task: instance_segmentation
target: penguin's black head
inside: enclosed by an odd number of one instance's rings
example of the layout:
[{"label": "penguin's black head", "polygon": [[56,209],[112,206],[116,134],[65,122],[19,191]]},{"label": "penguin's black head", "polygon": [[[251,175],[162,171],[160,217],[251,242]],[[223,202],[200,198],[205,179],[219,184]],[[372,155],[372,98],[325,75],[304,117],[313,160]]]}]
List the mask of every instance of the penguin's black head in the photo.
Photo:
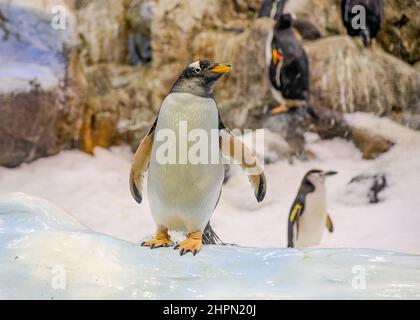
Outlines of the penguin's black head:
[{"label": "penguin's black head", "polygon": [[337,172],[335,171],[324,171],[316,169],[314,169],[307,172],[303,180],[303,183],[309,183],[316,187],[319,186],[323,185],[325,182],[325,178],[329,176],[337,174]]},{"label": "penguin's black head", "polygon": [[289,14],[281,14],[277,13],[275,18],[276,22],[274,29],[272,44],[272,64],[275,68],[278,65],[282,66],[283,61],[284,57],[283,52],[280,45],[286,41],[289,36],[282,31],[286,30],[285,33],[291,32],[290,28],[292,27],[293,20],[295,19],[293,14],[287,13]]},{"label": "penguin's black head", "polygon": [[223,75],[231,70],[232,68],[229,64],[213,63],[208,60],[199,60],[192,63],[185,68],[171,90],[171,92],[182,92],[204,97],[213,97],[213,88],[216,81]]},{"label": "penguin's black head", "polygon": [[286,13],[288,14],[281,14],[280,16],[276,15],[275,19],[276,19],[275,29],[278,30],[284,30],[289,28],[292,27],[293,22],[295,19],[294,15],[290,13]]}]

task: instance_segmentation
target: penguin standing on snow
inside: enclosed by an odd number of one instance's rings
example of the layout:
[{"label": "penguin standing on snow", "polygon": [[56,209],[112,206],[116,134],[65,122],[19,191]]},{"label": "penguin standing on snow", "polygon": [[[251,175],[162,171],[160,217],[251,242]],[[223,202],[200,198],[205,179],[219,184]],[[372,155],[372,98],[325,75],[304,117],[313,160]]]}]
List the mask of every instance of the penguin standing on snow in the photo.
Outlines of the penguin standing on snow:
[{"label": "penguin standing on snow", "polygon": [[[344,26],[346,27],[348,34],[353,37],[361,36],[364,46],[368,47],[372,38],[376,36],[380,29],[383,15],[383,5],[382,0],[341,0],[341,14]],[[357,6],[363,6],[366,18],[365,25],[366,28],[361,27],[359,23],[362,23],[363,16]]]},{"label": "penguin standing on snow", "polygon": [[266,58],[269,68],[269,76],[271,83],[271,91],[274,98],[279,105],[272,110],[272,114],[282,113],[297,107],[307,106],[307,101],[309,97],[309,62],[305,51],[302,45],[296,37],[292,28],[293,15],[289,14],[283,14],[278,10],[276,17],[276,23],[272,34],[269,35],[266,48]]},{"label": "penguin standing on snow", "polygon": [[[214,63],[206,60],[201,60],[188,65],[183,71],[170,92],[163,101],[157,118],[135,153],[130,174],[130,187],[132,195],[139,204],[142,200],[141,189],[144,172],[148,164],[148,193],[151,211],[156,224],[156,233],[153,239],[143,242],[142,245],[152,248],[173,246],[167,230],[184,231],[187,238],[175,247],[182,255],[188,252],[195,254],[202,249],[203,235],[219,199],[224,176],[224,166],[222,160],[222,153],[239,163],[247,173],[258,202],[263,200],[266,190],[266,180],[254,154],[222,124],[213,95],[214,84],[221,76],[231,70],[230,65]],[[188,135],[194,131],[204,132],[207,138],[212,137],[215,129],[216,135],[216,143],[208,142],[208,159],[216,159],[216,163],[213,161],[193,163],[187,156],[196,142],[184,141],[180,133],[180,127],[185,125]],[[175,163],[168,162],[163,156],[165,150],[179,150],[179,145],[187,144],[187,148],[177,154]],[[164,139],[172,132],[176,139]],[[242,152],[236,152],[238,147],[242,148]]]},{"label": "penguin standing on snow", "polygon": [[337,172],[333,171],[310,170],[303,178],[300,188],[291,208],[288,219],[288,247],[307,247],[319,245],[321,241],[325,225],[329,232],[333,232],[333,224],[331,218],[327,213],[325,181],[326,177],[337,174]]}]

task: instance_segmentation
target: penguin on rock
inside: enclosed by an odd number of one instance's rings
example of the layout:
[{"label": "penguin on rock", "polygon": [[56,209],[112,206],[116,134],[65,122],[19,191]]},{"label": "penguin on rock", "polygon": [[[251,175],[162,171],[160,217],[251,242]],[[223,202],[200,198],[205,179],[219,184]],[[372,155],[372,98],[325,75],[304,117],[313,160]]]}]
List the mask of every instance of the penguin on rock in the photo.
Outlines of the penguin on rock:
[{"label": "penguin on rock", "polygon": [[309,107],[307,102],[309,98],[309,62],[305,51],[302,45],[296,36],[292,27],[293,14],[283,14],[279,10],[276,15],[276,23],[272,33],[268,37],[266,47],[266,58],[269,70],[269,77],[271,84],[271,90],[273,97],[279,105],[271,110],[272,114],[282,113],[300,107]]},{"label": "penguin on rock", "polygon": [[[210,62],[206,60],[200,60],[187,65],[162,103],[158,116],[136,151],[132,164],[130,175],[130,188],[132,195],[137,202],[141,203],[143,174],[148,166],[148,197],[153,218],[156,224],[156,232],[154,238],[143,242],[142,245],[152,248],[173,246],[168,230],[186,232],[186,239],[175,246],[182,256],[189,251],[194,255],[201,250],[210,220],[219,200],[224,176],[224,169],[222,154],[240,164],[248,175],[258,203],[263,200],[266,192],[266,181],[265,176],[254,154],[234,135],[222,124],[213,94],[213,87],[220,77],[231,70],[231,65]],[[209,137],[216,131],[216,143],[208,142],[208,158],[213,160],[207,163],[193,162],[188,156],[195,142],[182,141],[181,127],[188,131],[188,135],[199,132]],[[179,151],[176,163],[168,162],[163,150],[177,150],[186,143],[186,148]],[[163,139],[172,135],[175,139]]]}]

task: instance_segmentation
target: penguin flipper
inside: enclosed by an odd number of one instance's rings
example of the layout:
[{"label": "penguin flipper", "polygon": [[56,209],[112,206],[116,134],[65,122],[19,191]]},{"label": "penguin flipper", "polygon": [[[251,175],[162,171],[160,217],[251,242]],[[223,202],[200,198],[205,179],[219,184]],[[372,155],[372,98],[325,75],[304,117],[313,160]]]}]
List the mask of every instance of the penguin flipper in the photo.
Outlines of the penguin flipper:
[{"label": "penguin flipper", "polygon": [[265,175],[262,168],[261,168],[255,155],[244,143],[223,126],[219,131],[220,141],[220,147],[222,154],[238,163],[247,174],[252,187],[253,187],[255,196],[258,202],[261,202],[265,196],[267,187]]},{"label": "penguin flipper", "polygon": [[299,220],[303,212],[303,208],[304,206],[303,202],[297,201],[296,200],[292,206],[289,216],[288,223],[288,247],[289,247],[293,248],[295,239],[297,239],[299,235]]},{"label": "penguin flipper", "polygon": [[331,218],[329,214],[327,214],[326,222],[326,226],[329,232],[332,233],[334,230],[333,223]]},{"label": "penguin flipper", "polygon": [[142,195],[141,193],[142,189],[143,175],[149,163],[154,137],[154,131],[156,126],[157,118],[154,123],[151,127],[146,135],[141,142],[137,149],[133,159],[130,174],[130,190],[133,197],[138,203],[142,203]]}]

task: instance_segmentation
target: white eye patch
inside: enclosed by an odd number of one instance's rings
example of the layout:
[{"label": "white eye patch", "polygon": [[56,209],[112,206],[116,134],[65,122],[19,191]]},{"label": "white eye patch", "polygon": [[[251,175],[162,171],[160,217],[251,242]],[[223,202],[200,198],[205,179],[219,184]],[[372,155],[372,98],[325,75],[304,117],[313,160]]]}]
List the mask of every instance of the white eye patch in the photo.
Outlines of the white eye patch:
[{"label": "white eye patch", "polygon": [[201,70],[200,65],[200,61],[198,61],[200,60],[196,61],[190,64],[189,67],[194,68],[194,69],[196,72],[200,72]]},{"label": "white eye patch", "polygon": [[195,69],[198,68],[200,68],[200,61],[198,60],[194,62],[189,65],[189,67],[191,67]]}]

